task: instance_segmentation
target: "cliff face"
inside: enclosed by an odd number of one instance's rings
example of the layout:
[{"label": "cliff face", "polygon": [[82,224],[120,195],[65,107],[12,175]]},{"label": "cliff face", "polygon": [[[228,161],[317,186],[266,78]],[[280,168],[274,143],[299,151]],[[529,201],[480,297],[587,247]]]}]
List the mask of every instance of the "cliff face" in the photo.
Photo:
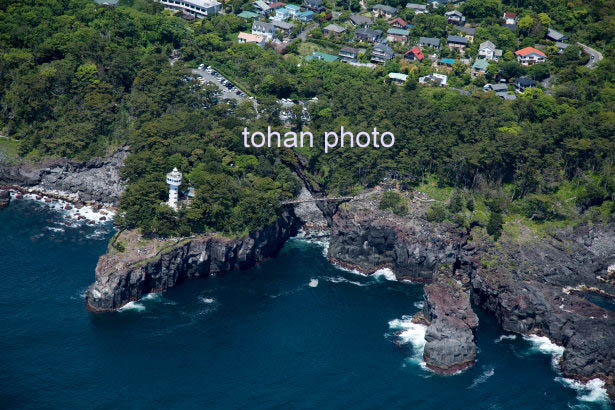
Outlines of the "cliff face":
[{"label": "cliff face", "polygon": [[3,164],[0,160],[0,185],[13,185],[32,188],[44,191],[60,191],[74,194],[78,193],[81,200],[86,201],[90,200],[117,205],[125,187],[120,177],[120,171],[128,154],[128,148],[122,148],[110,156],[102,158],[95,158],[88,161],[82,162],[65,159],[59,159],[31,164],[13,165]]},{"label": "cliff face", "polygon": [[[109,252],[100,258],[96,270],[96,281],[87,291],[86,300],[88,308],[94,311],[111,311],[116,310],[128,302],[139,299],[150,292],[163,291],[188,278],[220,273],[237,269],[246,269],[277,254],[287,239],[295,233],[294,217],[286,213],[271,225],[238,239],[230,239],[217,236],[205,236],[173,241],[154,240],[146,241],[135,231],[123,232],[112,244]],[[122,253],[113,246],[126,248]]]},{"label": "cliff face", "polygon": [[615,313],[587,299],[587,292],[606,298],[612,303],[615,292],[615,226],[583,226],[540,236],[520,226],[521,233],[512,238],[506,231],[496,244],[479,226],[467,234],[445,224],[428,223],[423,217],[426,207],[418,201],[411,202],[410,215],[404,218],[377,209],[379,195],[377,191],[345,203],[332,219],[333,224],[329,256],[334,262],[368,273],[384,266],[392,267],[398,278],[434,282],[425,287],[425,310],[415,319],[428,325],[424,358],[428,366],[443,373],[449,373],[471,366],[476,356],[474,333],[478,321],[470,305],[470,298],[475,305],[493,314],[505,330],[523,334],[536,334],[549,337],[553,342],[566,348],[559,367],[565,376],[585,381],[595,378],[605,380],[611,398],[615,397]]}]

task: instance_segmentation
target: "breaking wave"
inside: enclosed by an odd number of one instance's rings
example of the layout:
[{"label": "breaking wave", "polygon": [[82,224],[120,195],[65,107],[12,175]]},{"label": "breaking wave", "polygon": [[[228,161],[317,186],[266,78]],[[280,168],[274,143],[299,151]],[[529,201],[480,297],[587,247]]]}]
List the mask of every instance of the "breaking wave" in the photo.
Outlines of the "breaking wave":
[{"label": "breaking wave", "polygon": [[309,286],[314,288],[318,286],[319,282],[319,280],[317,279],[312,278],[309,282]]},{"label": "breaking wave", "polygon": [[510,335],[502,335],[498,338],[494,340],[494,343],[499,343],[505,340],[514,340],[518,337],[516,335],[512,334]]},{"label": "breaking wave", "polygon": [[373,273],[372,275],[374,278],[379,280],[382,279],[390,281],[397,281],[395,274],[391,269],[387,268],[382,268]]},{"label": "breaking wave", "polygon": [[117,310],[120,312],[131,311],[143,312],[146,309],[144,305],[140,303],[131,301]]},{"label": "breaking wave", "polygon": [[486,381],[495,374],[495,370],[494,370],[493,366],[487,367],[483,366],[484,370],[485,369],[481,375],[474,379],[472,383],[469,388],[471,389],[485,382]]},{"label": "breaking wave", "polygon": [[389,321],[389,329],[392,331],[397,344],[404,345],[408,344],[412,345],[414,352],[411,358],[409,358],[410,361],[419,365],[424,369],[427,369],[423,357],[424,350],[426,342],[425,338],[427,326],[415,323],[412,322],[412,316],[405,315],[400,319],[396,319]]},{"label": "breaking wave", "polygon": [[609,403],[609,398],[605,386],[605,382],[602,380],[597,378],[590,380],[586,383],[583,383],[575,380],[559,377],[557,377],[556,380],[573,389],[577,391],[577,398],[579,401],[588,402]]}]

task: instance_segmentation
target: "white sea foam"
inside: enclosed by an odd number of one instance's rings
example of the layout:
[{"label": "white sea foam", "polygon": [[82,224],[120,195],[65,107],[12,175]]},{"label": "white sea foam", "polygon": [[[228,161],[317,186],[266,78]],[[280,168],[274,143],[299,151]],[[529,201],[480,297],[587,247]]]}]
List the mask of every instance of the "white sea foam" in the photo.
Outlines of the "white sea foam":
[{"label": "white sea foam", "polygon": [[309,284],[309,286],[314,288],[318,286],[319,282],[319,280],[317,279],[312,278],[309,283],[308,286]]},{"label": "white sea foam", "polygon": [[609,398],[605,386],[605,382],[602,380],[597,378],[589,380],[586,384],[572,379],[557,377],[556,380],[573,389],[578,392],[577,399],[584,402],[598,402],[609,403]]},{"label": "white sea foam", "polygon": [[499,338],[495,339],[494,343],[499,343],[505,340],[515,340],[517,336],[513,334],[509,335],[501,335]]},{"label": "white sea foam", "polygon": [[141,312],[145,310],[146,309],[144,305],[140,303],[131,301],[132,302],[129,302],[125,305],[121,307],[121,308],[117,310],[121,312],[128,311],[134,311]]},{"label": "white sea foam", "polygon": [[415,302],[414,305],[416,308],[422,310],[424,307],[424,302],[422,301],[418,301],[420,302]]},{"label": "white sea foam", "polygon": [[[49,197],[35,193],[27,193],[23,195],[23,199],[32,200],[38,202],[57,212],[61,213],[70,224],[69,226],[78,226],[84,224],[96,224],[107,223],[113,220],[115,212],[104,208],[97,210],[90,206],[83,206],[82,208],[78,209],[70,202],[63,200],[54,200],[48,203],[44,200]],[[53,191],[50,194],[62,195],[62,193]],[[72,196],[75,200],[78,198]],[[72,209],[66,209],[67,207]]]},{"label": "white sea foam", "polygon": [[160,293],[152,292],[154,293],[149,293],[144,296],[141,300],[144,301],[157,301],[161,300],[162,296],[161,293]]},{"label": "white sea foam", "polygon": [[368,284],[350,280],[346,278],[339,276],[335,277],[329,277],[324,279],[326,280],[333,283],[347,283],[362,287],[364,286],[368,286]]},{"label": "white sea foam", "polygon": [[387,268],[382,268],[373,273],[372,275],[374,278],[379,280],[382,279],[390,281],[397,281],[395,274],[391,269]]},{"label": "white sea foam", "polygon": [[410,359],[411,362],[418,364],[424,369],[427,369],[426,365],[423,359],[423,355],[426,342],[425,338],[427,326],[415,323],[412,322],[412,316],[405,315],[400,319],[396,319],[389,321],[389,327],[395,334],[398,344],[411,344],[414,350],[414,354]]},{"label": "white sea foam", "polygon": [[61,228],[51,227],[47,227],[48,230],[55,232],[65,232],[65,229]]},{"label": "white sea foam", "polygon": [[557,369],[561,358],[565,350],[565,348],[554,343],[548,338],[544,336],[532,335],[524,336],[522,337],[528,341],[533,345],[533,349],[541,353],[550,354],[552,357],[552,363],[553,367]]},{"label": "white sea foam", "polygon": [[495,374],[495,370],[494,370],[493,366],[486,367],[484,366],[482,367],[485,369],[481,375],[474,379],[472,383],[469,388],[471,389],[485,382],[486,381]]},{"label": "white sea foam", "polygon": [[216,299],[202,296],[198,299],[203,303],[207,304],[211,304],[215,303],[215,300]]}]

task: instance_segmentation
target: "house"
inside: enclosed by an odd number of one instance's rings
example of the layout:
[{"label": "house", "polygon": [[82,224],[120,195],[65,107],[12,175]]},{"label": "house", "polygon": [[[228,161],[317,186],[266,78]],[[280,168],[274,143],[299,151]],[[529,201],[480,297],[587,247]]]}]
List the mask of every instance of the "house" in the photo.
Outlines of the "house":
[{"label": "house", "polygon": [[463,36],[467,38],[469,42],[469,43],[473,43],[476,33],[476,28],[472,27],[460,27],[459,29]]},{"label": "house", "polygon": [[324,5],[322,0],[305,0],[304,4],[305,8],[306,8],[316,13],[319,13],[325,10],[326,8]]},{"label": "house", "polygon": [[485,59],[477,59],[472,66],[472,74],[473,76],[484,75],[487,71],[489,65],[489,61]]},{"label": "house", "polygon": [[382,34],[382,30],[373,30],[367,27],[363,27],[356,30],[355,36],[358,41],[371,42],[375,42],[379,40]]},{"label": "house", "polygon": [[305,11],[302,11],[297,14],[296,19],[302,22],[311,22],[313,21],[314,13],[313,11],[309,10]]},{"label": "house", "polygon": [[440,65],[451,67],[454,65],[456,60],[452,58],[442,58],[439,62]]},{"label": "house", "polygon": [[287,10],[288,10],[290,18],[291,18],[295,19],[301,12],[301,7],[297,5],[292,4],[288,4],[285,8]]},{"label": "house", "polygon": [[185,14],[191,15],[195,17],[200,18],[218,14],[222,8],[222,4],[214,0],[159,0],[166,10],[174,10],[183,12]]},{"label": "house", "polygon": [[536,88],[538,83],[534,80],[530,79],[526,77],[521,77],[517,79],[515,84],[517,92],[521,93],[525,92],[526,89],[532,88]]},{"label": "house", "polygon": [[273,11],[268,4],[261,0],[257,0],[257,1],[253,3],[255,10],[260,14],[264,15],[264,16],[268,15]]},{"label": "house", "polygon": [[442,74],[432,73],[434,74],[426,75],[428,76],[419,77],[419,82],[420,84],[429,85],[433,85],[443,87],[447,87],[448,77],[449,76]]},{"label": "house", "polygon": [[499,60],[502,56],[502,50],[497,49],[494,43],[490,41],[485,41],[479,45],[478,57],[488,60]]},{"label": "house", "polygon": [[390,42],[395,42],[406,43],[408,39],[409,34],[409,30],[404,29],[392,28],[387,31],[387,40]]},{"label": "house", "polygon": [[528,47],[516,51],[515,54],[519,63],[525,66],[530,66],[535,64],[542,63],[546,61],[546,54],[539,50],[533,47]]},{"label": "house", "polygon": [[323,28],[323,34],[326,36],[337,36],[341,35],[345,30],[346,32],[346,28],[335,24],[330,24]]},{"label": "house", "polygon": [[373,14],[377,17],[381,17],[386,19],[390,19],[394,17],[397,13],[397,8],[386,5],[378,4],[372,7]]},{"label": "house", "polygon": [[425,58],[423,53],[419,48],[415,46],[404,55],[404,58],[413,61],[417,61],[422,62]]},{"label": "house", "polygon": [[461,12],[457,11],[458,10],[454,10],[452,11],[446,12],[445,15],[448,19],[448,23],[461,26],[465,24],[466,19]]},{"label": "house", "polygon": [[264,47],[265,46],[266,38],[262,36],[259,35],[242,32],[240,32],[238,36],[238,42],[241,43],[251,43],[256,44],[262,47]]},{"label": "house", "polygon": [[516,25],[518,21],[517,14],[512,12],[506,12],[503,14],[503,18],[505,22],[505,25],[512,25],[516,26]]},{"label": "house", "polygon": [[251,11],[243,11],[237,15],[239,17],[247,19],[257,19],[259,16],[260,15]]},{"label": "house", "polygon": [[384,44],[377,44],[373,49],[371,55],[371,61],[375,63],[379,63],[383,64],[390,60],[394,58],[395,53],[388,45]]},{"label": "house", "polygon": [[350,20],[353,25],[363,27],[368,27],[374,24],[373,20],[367,17],[359,15],[360,14],[355,14],[350,16]]},{"label": "house", "polygon": [[420,37],[419,40],[419,46],[424,47],[430,47],[439,50],[441,46],[440,43],[440,39],[436,38],[424,37]]},{"label": "house", "polygon": [[464,52],[465,48],[468,46],[469,42],[467,38],[455,35],[449,35],[447,40],[448,42],[448,47],[452,49],[456,48],[460,50],[460,52]]},{"label": "house", "polygon": [[271,41],[275,35],[276,29],[274,25],[270,23],[258,21],[255,21],[252,26],[252,34],[261,36],[265,37],[269,41]]},{"label": "house", "polygon": [[409,24],[400,17],[398,17],[394,19],[390,21],[389,20],[389,25],[390,25],[395,28],[402,29],[407,29]]},{"label": "house", "polygon": [[421,14],[428,13],[427,6],[427,5],[411,3],[407,3],[406,5],[406,9],[407,8],[414,10],[414,13],[417,14]]},{"label": "house", "polygon": [[562,42],[556,42],[556,46],[558,47],[558,53],[560,54],[564,53],[564,52],[570,45],[570,44]]},{"label": "house", "polygon": [[486,84],[483,88],[484,91],[488,92],[489,91],[493,91],[497,93],[495,94],[502,93],[508,93],[508,86],[505,84]]},{"label": "house", "polygon": [[319,60],[327,62],[334,62],[339,60],[339,57],[337,56],[321,52],[312,52],[314,53],[310,56],[305,57],[305,60],[308,61]]},{"label": "house", "polygon": [[291,23],[282,21],[273,21],[272,23],[276,30],[282,32],[285,36],[289,36],[292,32],[295,26]]},{"label": "house", "polygon": [[388,76],[390,80],[391,78],[392,83],[394,83],[398,85],[403,85],[406,81],[408,77],[408,75],[400,73],[389,73]]},{"label": "house", "polygon": [[563,34],[551,29],[548,29],[548,31],[546,35],[546,38],[552,41],[557,42],[564,42],[570,39],[569,38],[569,37]]},{"label": "house", "polygon": [[284,8],[286,5],[286,3],[280,2],[271,2],[273,3],[269,3],[269,7],[273,10],[278,10],[276,9]]},{"label": "house", "polygon": [[355,48],[345,46],[339,51],[338,55],[343,62],[347,62],[354,63],[358,62],[358,58],[360,53],[360,50]]},{"label": "house", "polygon": [[279,8],[275,10],[275,15],[270,19],[272,20],[279,21],[283,21],[287,20],[291,18],[291,11],[285,7],[281,8]]}]

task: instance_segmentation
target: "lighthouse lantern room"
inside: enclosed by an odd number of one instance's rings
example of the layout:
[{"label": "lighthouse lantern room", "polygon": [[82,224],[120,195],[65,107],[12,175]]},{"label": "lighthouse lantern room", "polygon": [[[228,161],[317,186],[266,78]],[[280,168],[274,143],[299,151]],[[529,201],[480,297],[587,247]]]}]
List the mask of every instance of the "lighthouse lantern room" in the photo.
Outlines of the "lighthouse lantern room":
[{"label": "lighthouse lantern room", "polygon": [[175,210],[177,210],[178,204],[178,193],[179,187],[182,182],[182,173],[177,170],[177,168],[175,168],[170,172],[166,176],[166,183],[170,185],[168,205]]}]

